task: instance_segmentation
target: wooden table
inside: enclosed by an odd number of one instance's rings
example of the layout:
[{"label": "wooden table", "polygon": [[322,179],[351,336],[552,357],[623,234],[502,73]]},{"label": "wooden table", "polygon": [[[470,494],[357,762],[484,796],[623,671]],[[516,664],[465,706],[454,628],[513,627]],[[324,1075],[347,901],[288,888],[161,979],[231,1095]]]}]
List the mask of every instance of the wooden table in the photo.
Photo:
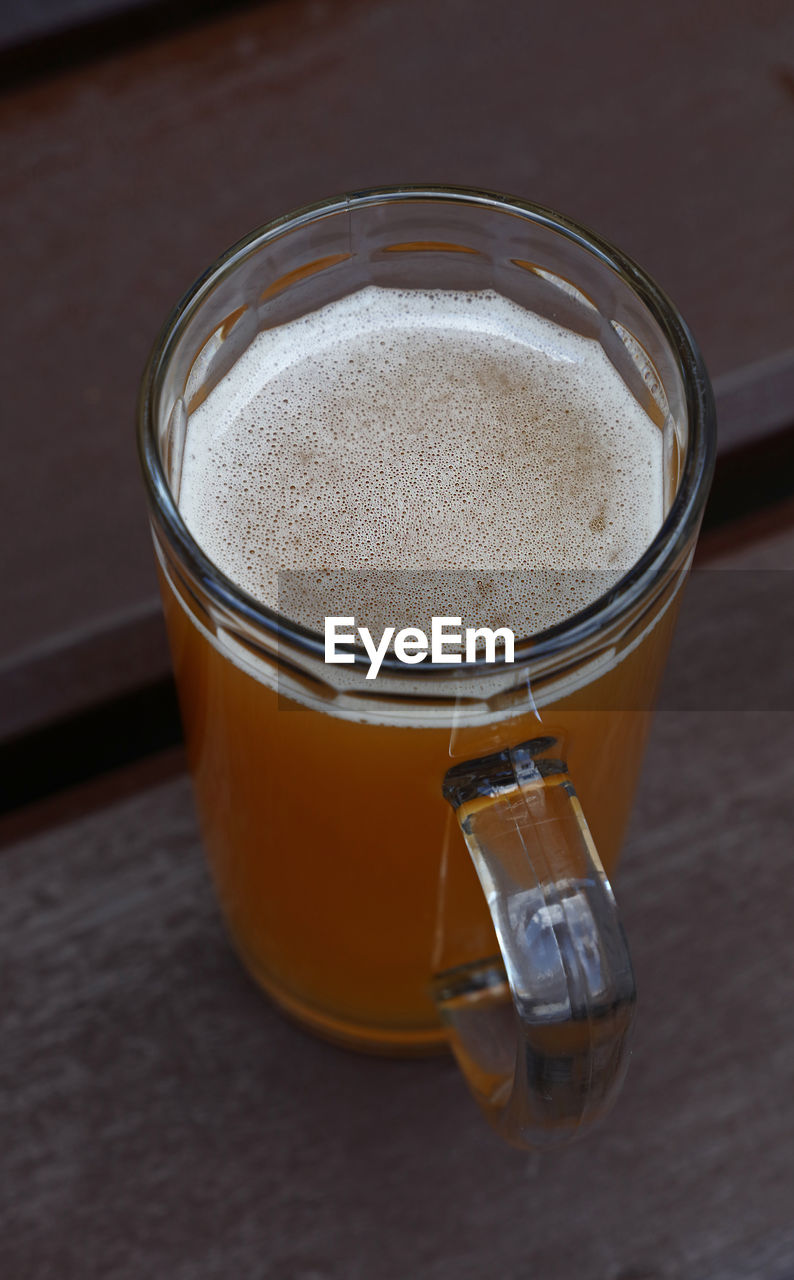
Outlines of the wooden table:
[{"label": "wooden table", "polygon": [[[791,320],[794,9],[782,2],[569,5],[563,9],[469,0],[280,0],[141,39],[143,27],[94,29],[89,51],[62,68],[28,47],[0,104],[7,330],[2,348],[4,623],[0,637],[0,769],[7,813],[0,821],[1,1019],[0,1276],[9,1280],[240,1277],[244,1280],[525,1280],[789,1280],[794,1272],[794,964],[791,856],[794,686],[789,659],[794,548],[794,327]],[[132,440],[134,389],[149,344],[169,305],[222,247],[272,214],[336,190],[398,180],[438,180],[500,188],[565,209],[621,244],[662,280],[693,325],[714,374],[721,414],[721,453],[709,531],[677,640],[618,886],[641,983],[641,1011],[631,1074],[612,1120],[586,1142],[558,1154],[525,1156],[503,1148],[482,1124],[449,1061],[391,1062],[350,1056],[307,1038],[277,1017],[243,974],[222,937],[202,861],[179,747]]]}]

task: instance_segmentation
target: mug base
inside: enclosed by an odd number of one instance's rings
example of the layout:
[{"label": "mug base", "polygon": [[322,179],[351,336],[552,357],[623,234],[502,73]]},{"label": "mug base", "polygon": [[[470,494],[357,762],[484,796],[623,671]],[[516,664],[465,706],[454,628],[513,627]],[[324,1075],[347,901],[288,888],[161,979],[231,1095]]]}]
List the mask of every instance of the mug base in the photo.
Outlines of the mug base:
[{"label": "mug base", "polygon": [[437,1056],[451,1051],[448,1039],[442,1027],[403,1029],[384,1026],[370,1026],[335,1017],[302,1002],[276,983],[242,952],[238,946],[234,948],[250,975],[282,1014],[303,1030],[339,1047],[371,1055],[401,1058]]}]

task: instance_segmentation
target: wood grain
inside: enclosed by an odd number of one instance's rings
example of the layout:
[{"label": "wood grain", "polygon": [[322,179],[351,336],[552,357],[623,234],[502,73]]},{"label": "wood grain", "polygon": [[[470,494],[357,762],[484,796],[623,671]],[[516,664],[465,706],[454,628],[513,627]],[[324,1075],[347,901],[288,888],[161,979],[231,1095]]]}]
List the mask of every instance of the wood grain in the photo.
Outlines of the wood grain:
[{"label": "wood grain", "polygon": [[[794,1270],[794,1067],[791,839],[794,771],[794,710],[680,708],[658,714],[617,889],[637,967],[641,1004],[635,1051],[625,1091],[611,1119],[585,1143],[555,1154],[522,1155],[500,1145],[485,1127],[450,1061],[398,1062],[357,1057],[314,1041],[280,1019],[243,973],[223,939],[198,843],[189,784],[184,777],[156,783],[19,841],[0,856],[1,1043],[0,1274],[13,1280],[138,1280],[147,1274],[182,1280],[490,1280],[495,1274],[513,1280],[788,1280]],[[724,617],[708,612],[685,629],[686,667],[707,685],[715,651],[733,644],[737,667],[744,655]],[[790,533],[721,559],[729,573],[789,564],[794,542]],[[790,709],[793,675],[785,663],[776,677]]]},{"label": "wood grain", "polygon": [[[769,739],[767,719],[666,716],[659,720],[620,889],[641,987],[641,1014],[631,1072],[618,1110],[603,1131],[563,1154],[526,1157],[501,1147],[484,1127],[449,1062],[399,1063],[353,1057],[310,1040],[281,1021],[242,974],[222,938],[199,854],[187,783],[170,783],[7,853],[0,862],[6,982],[3,1022],[4,1180],[0,1264],[11,1278],[216,1277],[458,1280],[541,1275],[574,1280],[785,1278],[794,1264],[790,1211],[792,1123],[790,800],[791,717]],[[737,735],[760,744],[752,774],[736,752]],[[689,748],[689,769],[680,771],[683,744]]]},{"label": "wood grain", "polygon": [[[621,0],[606,5],[518,6],[507,0],[376,0],[279,0],[99,60],[0,98],[4,198],[0,210],[9,323],[0,351],[5,465],[0,473],[4,606],[0,648],[4,737],[128,688],[134,670],[157,679],[165,665],[162,632],[153,627],[156,594],[132,434],[136,386],[150,343],[171,305],[215,256],[247,230],[286,209],[340,190],[400,180],[432,180],[495,187],[563,209],[622,245],[660,279],[694,327],[721,392],[725,438],[730,445],[791,422],[794,337],[791,308],[794,199],[790,177],[794,111],[788,76],[794,60],[794,9],[783,0],[710,0],[641,6]],[[116,644],[136,658],[118,660]]]}]

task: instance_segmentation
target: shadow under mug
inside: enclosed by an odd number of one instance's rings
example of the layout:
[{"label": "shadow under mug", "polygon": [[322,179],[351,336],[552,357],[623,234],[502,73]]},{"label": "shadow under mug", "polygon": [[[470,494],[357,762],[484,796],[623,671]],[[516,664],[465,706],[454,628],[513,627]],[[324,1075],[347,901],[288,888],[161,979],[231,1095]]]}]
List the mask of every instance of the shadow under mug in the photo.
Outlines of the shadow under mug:
[{"label": "shadow under mug", "polygon": [[[206,849],[226,923],[241,959],[277,1003],[306,1026],[338,1042],[378,1052],[412,1053],[450,1044],[478,1102],[503,1137],[522,1146],[550,1145],[578,1135],[609,1108],[625,1072],[636,997],[630,958],[610,883],[637,778],[646,731],[713,470],[715,431],[714,403],[702,360],[682,319],[654,283],[618,250],[559,214],[511,198],[473,190],[405,187],[355,193],[284,216],[238,243],[198,280],[163,327],[145,374],[139,410],[139,443],[180,702]],[[343,667],[325,665],[323,640],[288,610],[267,608],[229,580],[197,545],[178,512],[187,419],[262,329],[279,326],[370,284],[388,288],[492,290],[597,343],[663,435],[666,518],[641,560],[589,606],[548,631],[517,641],[514,662],[403,665],[389,654],[376,681],[366,681],[366,655]]]}]

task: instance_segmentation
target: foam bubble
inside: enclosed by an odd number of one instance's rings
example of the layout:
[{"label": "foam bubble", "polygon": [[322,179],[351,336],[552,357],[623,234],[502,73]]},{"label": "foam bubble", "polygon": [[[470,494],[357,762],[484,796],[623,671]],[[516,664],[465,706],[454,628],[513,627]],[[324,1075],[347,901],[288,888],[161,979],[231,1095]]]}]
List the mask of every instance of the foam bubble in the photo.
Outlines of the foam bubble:
[{"label": "foam bubble", "polygon": [[[423,625],[432,613],[462,615],[465,624],[511,625],[517,634],[530,634],[562,620],[588,604],[637,560],[656,534],[663,518],[663,435],[629,392],[597,342],[567,331],[492,292],[402,291],[369,287],[282,327],[262,332],[189,419],[180,493],[181,514],[200,546],[228,576],[255,597],[321,631],[326,614],[345,614],[355,595],[357,617],[371,625]],[[300,597],[285,603],[279,570],[307,570],[289,580]]]}]

